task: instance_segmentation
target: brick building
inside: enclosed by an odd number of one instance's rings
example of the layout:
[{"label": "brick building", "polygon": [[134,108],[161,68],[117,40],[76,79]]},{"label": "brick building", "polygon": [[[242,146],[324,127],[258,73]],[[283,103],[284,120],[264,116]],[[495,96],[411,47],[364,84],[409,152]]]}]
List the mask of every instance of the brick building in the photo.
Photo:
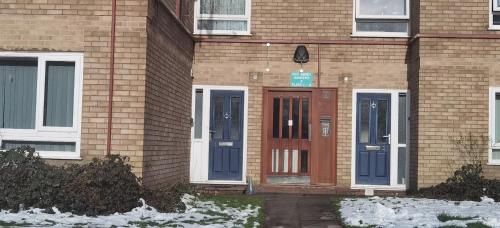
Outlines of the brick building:
[{"label": "brick building", "polygon": [[[329,190],[346,189],[401,190],[431,186],[447,179],[458,166],[468,159],[457,147],[456,141],[470,134],[477,142],[478,157],[485,165],[486,177],[499,178],[500,151],[496,141],[500,127],[496,121],[500,96],[496,63],[500,56],[499,47],[500,9],[496,0],[488,1],[411,0],[379,1],[348,0],[334,1],[271,1],[241,0],[223,3],[219,1],[197,1],[194,10],[194,37],[196,41],[193,71],[193,112],[194,124],[191,153],[191,182],[207,184],[244,184],[249,176],[263,190],[293,191],[299,186],[311,187],[322,186]],[[239,96],[243,96],[243,134],[239,139],[233,128],[241,116],[233,115],[233,105],[238,103]],[[302,44],[308,49],[309,62],[301,65],[293,61],[295,49]],[[289,185],[293,188],[272,188]]]},{"label": "brick building", "polygon": [[[445,180],[460,163],[467,159],[456,149],[455,140],[469,133],[481,139],[478,145],[479,157],[485,164],[487,177],[499,177],[500,149],[496,142],[500,137],[500,108],[500,88],[496,74],[500,50],[500,7],[497,1],[404,0],[384,1],[360,0],[321,1],[197,0],[106,0],[100,1],[13,0],[0,2],[0,95],[0,144],[4,149],[23,144],[33,144],[43,157],[57,163],[83,161],[113,153],[130,156],[135,173],[142,177],[147,185],[161,187],[173,182],[189,179],[194,184],[245,185],[250,177],[259,190],[312,189],[318,186],[328,192],[344,189],[402,190],[433,185]],[[309,58],[304,60],[305,48]]]},{"label": "brick building", "polygon": [[111,153],[129,156],[135,173],[144,179],[144,183],[150,186],[161,187],[177,181],[187,180],[189,175],[190,96],[192,84],[191,68],[194,51],[194,44],[191,38],[192,8],[187,4],[177,7],[175,1],[113,0],[88,1],[36,0],[20,1],[0,1],[0,95],[0,142],[3,149],[25,144],[33,145],[41,156],[57,163],[85,161]]}]

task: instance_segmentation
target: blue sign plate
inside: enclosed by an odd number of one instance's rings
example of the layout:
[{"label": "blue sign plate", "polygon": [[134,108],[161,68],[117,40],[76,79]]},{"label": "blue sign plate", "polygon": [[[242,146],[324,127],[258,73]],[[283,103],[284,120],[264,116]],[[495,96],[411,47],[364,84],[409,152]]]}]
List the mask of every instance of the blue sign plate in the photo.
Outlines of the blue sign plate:
[{"label": "blue sign plate", "polygon": [[292,72],[290,75],[290,86],[293,87],[312,87],[313,81],[313,73],[309,72]]}]

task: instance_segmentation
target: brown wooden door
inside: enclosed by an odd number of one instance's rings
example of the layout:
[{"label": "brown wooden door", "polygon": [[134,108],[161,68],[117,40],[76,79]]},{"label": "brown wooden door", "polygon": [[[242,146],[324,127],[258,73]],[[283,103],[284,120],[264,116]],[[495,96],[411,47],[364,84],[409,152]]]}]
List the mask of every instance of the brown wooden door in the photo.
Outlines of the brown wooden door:
[{"label": "brown wooden door", "polygon": [[277,91],[268,93],[267,100],[268,108],[267,106],[269,120],[267,128],[267,145],[266,153],[268,164],[268,175],[305,176],[310,176],[311,148],[311,113],[312,109],[311,105],[312,97],[312,92],[283,92]]},{"label": "brown wooden door", "polygon": [[336,183],[337,117],[337,90],[332,88],[291,89],[279,88],[269,88],[264,90],[263,124],[262,129],[263,136],[262,155],[262,171],[261,175],[263,183],[282,183],[287,182],[270,182],[271,179],[276,180],[277,178],[299,180],[302,185],[304,180],[311,184],[325,184],[330,185]]}]

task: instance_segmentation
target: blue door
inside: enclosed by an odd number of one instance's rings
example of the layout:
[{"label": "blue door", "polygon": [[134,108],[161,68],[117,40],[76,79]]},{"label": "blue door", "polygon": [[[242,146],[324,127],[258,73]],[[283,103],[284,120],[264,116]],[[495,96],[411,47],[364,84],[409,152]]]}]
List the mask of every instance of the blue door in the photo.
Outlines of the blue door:
[{"label": "blue door", "polygon": [[357,94],[356,135],[356,184],[375,185],[390,185],[390,146],[391,100],[391,94],[366,93]]},{"label": "blue door", "polygon": [[210,121],[210,131],[209,154],[209,171],[208,176],[209,180],[242,180],[243,141],[243,124],[244,116],[243,112],[244,96],[244,91],[235,91],[211,90]]}]

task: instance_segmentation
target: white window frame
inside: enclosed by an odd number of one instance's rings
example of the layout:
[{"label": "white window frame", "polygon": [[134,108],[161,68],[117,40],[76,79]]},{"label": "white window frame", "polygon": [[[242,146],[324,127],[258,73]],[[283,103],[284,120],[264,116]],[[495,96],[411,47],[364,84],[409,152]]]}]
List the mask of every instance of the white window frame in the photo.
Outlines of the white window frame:
[{"label": "white window frame", "polygon": [[[410,90],[384,89],[353,89],[352,100],[352,127],[351,150],[351,189],[363,189],[386,190],[403,191],[409,188],[410,148],[410,123],[408,118],[406,122],[406,144],[399,144],[399,137],[398,132],[399,124],[398,120],[399,116],[399,93],[406,93],[406,109],[407,117],[410,116]],[[391,94],[391,128],[390,151],[390,185],[372,185],[356,184],[355,180],[356,176],[356,132],[357,123],[356,119],[357,105],[357,95],[360,93],[378,93]],[[397,184],[398,172],[398,147],[406,147],[406,175],[404,184]]]},{"label": "white window frame", "polygon": [[496,14],[500,15],[500,6],[499,6],[497,1],[495,0],[490,0],[489,3],[489,30],[500,30],[500,25],[494,25],[493,22],[493,15]]},{"label": "white window frame", "polygon": [[[245,0],[245,15],[234,15],[212,14],[200,14],[200,0],[195,0],[194,19],[194,34],[199,35],[251,35],[250,31],[251,25],[251,0]],[[225,20],[229,21],[236,20],[243,20],[247,21],[247,26],[246,31],[219,30],[202,30],[198,29],[198,20]]]},{"label": "white window frame", "polygon": [[[360,0],[353,0],[353,19],[352,36],[369,37],[409,37],[410,27],[410,4],[409,0],[405,0],[406,2],[406,15],[361,15],[359,5],[360,7]],[[406,33],[394,32],[357,32],[357,19],[369,21],[398,20],[406,20],[407,22],[408,31]]]},{"label": "white window frame", "polygon": [[496,124],[495,115],[495,103],[496,99],[495,97],[497,93],[500,93],[500,87],[490,87],[489,92],[489,133],[491,142],[489,143],[488,154],[488,165],[500,165],[500,160],[493,160],[492,153],[493,149],[500,149],[500,143],[496,143],[495,132],[495,122]]},{"label": "white window frame", "polygon": [[[80,159],[81,131],[82,90],[83,88],[83,53],[70,53],[66,52],[48,53],[0,52],[0,58],[5,57],[20,57],[37,58],[37,81],[35,129],[8,129],[0,128],[0,146],[3,141],[25,141],[48,142],[75,142],[75,151],[36,151],[42,158],[55,159]],[[73,127],[57,127],[43,126],[43,116],[45,89],[45,76],[46,63],[51,61],[74,62],[75,66],[74,94],[73,111]]]}]

